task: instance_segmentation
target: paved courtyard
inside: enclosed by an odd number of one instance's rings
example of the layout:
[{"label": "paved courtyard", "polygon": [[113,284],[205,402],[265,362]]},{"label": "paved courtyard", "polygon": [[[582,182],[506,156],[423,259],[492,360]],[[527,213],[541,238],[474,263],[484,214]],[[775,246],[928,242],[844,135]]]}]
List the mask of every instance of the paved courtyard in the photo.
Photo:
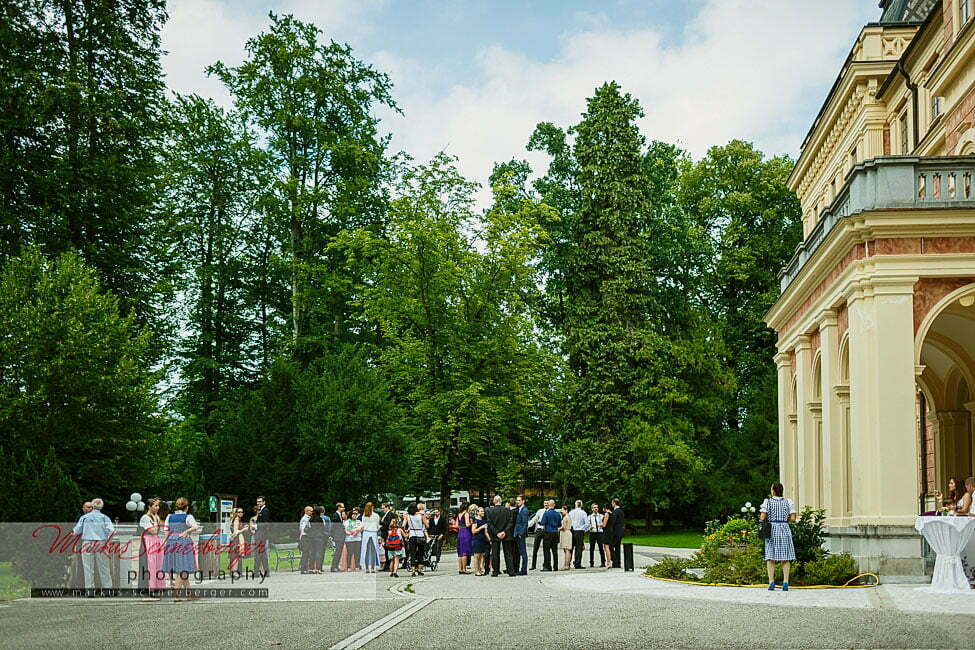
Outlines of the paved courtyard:
[{"label": "paved courtyard", "polygon": [[[501,647],[564,648],[731,647],[975,647],[975,596],[938,596],[919,592],[916,585],[885,585],[874,589],[796,590],[785,593],[746,588],[710,588],[655,581],[634,573],[600,570],[542,573],[517,578],[458,576],[453,556],[445,556],[440,570],[418,579],[352,574],[309,576],[283,572],[268,580],[269,599],[247,601],[145,602],[24,600],[0,606],[0,646],[14,648],[42,647],[131,648],[160,644],[179,647],[414,648]],[[643,548],[639,560],[645,565],[658,553]]]}]

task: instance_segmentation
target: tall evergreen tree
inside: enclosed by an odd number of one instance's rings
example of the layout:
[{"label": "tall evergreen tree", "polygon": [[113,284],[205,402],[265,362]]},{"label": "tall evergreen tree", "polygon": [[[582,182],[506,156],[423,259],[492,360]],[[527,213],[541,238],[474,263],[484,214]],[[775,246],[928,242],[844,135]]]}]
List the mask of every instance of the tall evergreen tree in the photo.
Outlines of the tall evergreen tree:
[{"label": "tall evergreen tree", "polygon": [[4,4],[0,30],[0,70],[5,108],[0,139],[0,231],[3,251],[10,253],[32,243],[51,255],[74,249],[97,272],[103,285],[119,297],[123,311],[135,313],[141,322],[162,329],[158,313],[166,276],[159,248],[156,208],[157,190],[157,147],[160,139],[164,86],[160,69],[160,30],[166,18],[164,0],[20,0]]},{"label": "tall evergreen tree", "polygon": [[708,326],[691,299],[694,280],[694,265],[679,262],[700,247],[676,202],[675,183],[682,159],[678,149],[657,142],[647,146],[635,121],[644,115],[637,102],[612,82],[597,88],[580,123],[565,133],[550,124],[539,124],[529,146],[546,150],[553,156],[551,168],[535,187],[560,210],[560,219],[551,221],[553,238],[560,242],[546,263],[558,307],[550,310],[560,330],[574,380],[570,416],[562,448],[563,481],[591,495],[622,494],[665,508],[705,466],[699,442],[710,433],[716,394],[725,389],[727,381],[709,350]]}]

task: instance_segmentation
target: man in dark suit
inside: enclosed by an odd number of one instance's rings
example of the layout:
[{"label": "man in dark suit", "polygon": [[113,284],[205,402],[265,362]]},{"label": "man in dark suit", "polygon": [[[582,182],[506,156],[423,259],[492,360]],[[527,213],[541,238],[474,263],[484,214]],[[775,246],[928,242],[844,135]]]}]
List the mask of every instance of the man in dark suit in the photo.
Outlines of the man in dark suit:
[{"label": "man in dark suit", "polygon": [[331,526],[331,536],[334,546],[333,557],[330,568],[331,572],[339,572],[339,566],[343,549],[345,544],[345,531],[343,519],[344,504],[340,502],[336,503],[335,512],[330,516]]},{"label": "man in dark suit", "polygon": [[612,500],[613,510],[610,517],[608,531],[611,537],[612,568],[622,568],[621,546],[625,531],[625,520],[624,513],[620,505],[620,500],[616,498]]},{"label": "man in dark suit", "polygon": [[524,496],[519,495],[516,500],[517,509],[516,510],[514,530],[513,534],[515,542],[515,575],[528,576],[528,559],[526,539],[528,533],[529,511],[526,505]]},{"label": "man in dark suit", "polygon": [[256,574],[266,578],[270,574],[268,561],[270,540],[270,514],[266,504],[266,499],[262,496],[258,496],[256,500],[256,504],[258,511],[256,518],[256,527],[254,536],[255,548],[255,557],[254,570]]},{"label": "man in dark suit", "polygon": [[441,555],[443,542],[447,532],[447,518],[443,516],[439,507],[434,507],[428,523],[428,532],[430,536],[430,542],[432,545],[431,557],[436,556],[439,561]]},{"label": "man in dark suit", "polygon": [[500,573],[500,560],[502,549],[504,553],[506,571],[509,575],[513,574],[513,568],[510,543],[505,543],[513,537],[514,521],[512,511],[502,504],[502,499],[500,495],[496,495],[493,500],[494,505],[487,510],[485,514],[488,528],[488,532],[491,542],[491,557],[492,577],[498,577]]}]

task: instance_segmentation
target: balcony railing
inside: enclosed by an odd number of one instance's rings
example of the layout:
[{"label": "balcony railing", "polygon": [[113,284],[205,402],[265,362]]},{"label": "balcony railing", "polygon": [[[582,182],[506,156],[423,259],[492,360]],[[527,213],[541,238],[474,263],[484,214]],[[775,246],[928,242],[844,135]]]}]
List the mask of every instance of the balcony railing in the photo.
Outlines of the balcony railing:
[{"label": "balcony railing", "polygon": [[781,291],[785,291],[833,229],[844,218],[871,210],[933,208],[944,207],[975,207],[975,156],[939,157],[885,156],[865,161],[856,165],[849,174],[843,187],[834,200],[820,215],[816,225],[805,240],[798,245],[792,258],[779,273]]}]

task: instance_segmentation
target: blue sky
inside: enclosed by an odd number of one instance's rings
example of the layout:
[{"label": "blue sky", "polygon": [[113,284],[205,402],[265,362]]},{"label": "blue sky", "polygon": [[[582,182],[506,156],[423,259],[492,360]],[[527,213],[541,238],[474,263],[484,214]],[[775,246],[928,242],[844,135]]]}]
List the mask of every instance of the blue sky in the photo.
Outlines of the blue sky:
[{"label": "blue sky", "polygon": [[244,41],[266,27],[268,11],[293,14],[322,28],[328,37],[351,44],[357,55],[392,76],[395,96],[405,116],[383,115],[385,129],[394,135],[393,146],[424,160],[443,148],[460,158],[460,168],[469,178],[484,183],[494,161],[521,157],[541,168],[544,159],[523,149],[536,122],[575,123],[593,87],[613,78],[641,101],[647,116],[641,125],[647,136],[678,143],[696,157],[733,138],[749,139],[769,154],[796,153],[861,25],[880,16],[876,0],[719,0],[498,1],[488,2],[377,0],[169,0],[170,21],[163,32],[163,47],[171,52],[163,61],[170,87],[179,92],[196,92],[226,105],[231,100],[216,80],[206,78],[202,68],[218,59],[232,65],[242,61]]}]

